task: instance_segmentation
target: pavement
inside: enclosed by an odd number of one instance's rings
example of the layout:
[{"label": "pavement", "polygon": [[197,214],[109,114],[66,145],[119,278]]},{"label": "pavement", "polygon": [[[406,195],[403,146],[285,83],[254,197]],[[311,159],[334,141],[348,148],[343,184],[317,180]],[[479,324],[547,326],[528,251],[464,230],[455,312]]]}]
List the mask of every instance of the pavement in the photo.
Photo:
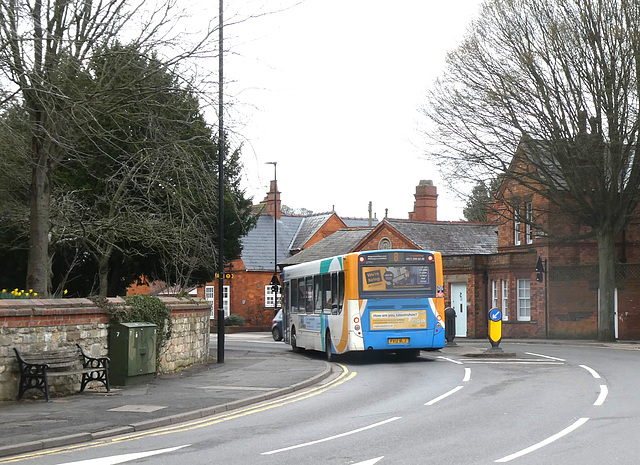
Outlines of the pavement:
[{"label": "pavement", "polygon": [[[332,374],[332,365],[317,357],[308,357],[288,351],[276,354],[233,350],[225,351],[225,363],[221,364],[215,362],[216,346],[214,342],[211,346],[212,362],[190,368],[178,373],[162,375],[144,384],[115,387],[108,394],[100,383],[93,383],[96,387],[88,387],[83,394],[54,398],[46,403],[38,392],[34,399],[0,402],[0,457],[97,440],[193,420],[240,408],[301,390],[321,382]],[[474,340],[456,339],[456,344],[442,349],[441,354],[445,356],[496,356],[487,351],[491,346],[487,340]],[[581,341],[569,341],[513,340],[514,344],[527,342],[559,344],[565,343],[594,345],[599,344]],[[270,333],[253,333],[252,337],[270,338]],[[629,343],[630,347],[640,349],[638,344]]]},{"label": "pavement", "polygon": [[[177,373],[162,375],[144,384],[113,387],[108,394],[101,383],[91,383],[82,394],[53,398],[47,403],[37,389],[28,392],[35,393],[32,399],[0,402],[0,457],[107,438],[201,418],[240,408],[291,393],[319,383],[332,374],[332,365],[319,358],[307,357],[289,351],[277,354],[248,351],[225,350],[224,364],[218,364],[215,359],[217,348],[214,340],[210,352],[212,360],[206,364],[192,367]],[[251,333],[256,336],[271,339],[271,333]]]}]

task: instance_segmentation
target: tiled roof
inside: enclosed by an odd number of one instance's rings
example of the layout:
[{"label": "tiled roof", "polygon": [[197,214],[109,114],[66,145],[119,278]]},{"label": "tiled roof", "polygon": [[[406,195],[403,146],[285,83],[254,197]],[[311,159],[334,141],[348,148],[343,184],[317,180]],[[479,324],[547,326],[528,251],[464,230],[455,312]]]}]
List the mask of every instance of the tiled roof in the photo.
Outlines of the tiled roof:
[{"label": "tiled roof", "polygon": [[351,252],[374,228],[343,228],[320,241],[285,260],[282,265],[290,265],[308,262],[314,260],[326,258]]},{"label": "tiled roof", "polygon": [[[269,215],[263,215],[258,218],[256,226],[242,239],[243,250],[242,251],[242,260],[247,270],[252,271],[268,271],[274,269],[274,223],[273,216]],[[289,246],[292,242],[304,218],[299,216],[288,216],[282,215],[280,220],[277,221],[278,259],[279,262],[290,256]]]},{"label": "tiled roof", "polygon": [[390,225],[424,250],[440,251],[444,256],[469,255],[485,255],[497,253],[498,241],[497,226],[484,223],[460,222],[421,222],[406,220],[384,220]]},{"label": "tiled roof", "polygon": [[[369,218],[352,218],[348,217],[346,218],[340,217],[343,221],[349,228],[362,227],[369,227]],[[380,221],[376,218],[372,218],[371,225],[376,226]]]},{"label": "tiled roof", "polygon": [[331,213],[324,213],[326,214],[321,214],[304,217],[297,232],[294,237],[289,247],[291,251],[301,250],[304,246],[311,238],[328,220],[333,214]]}]

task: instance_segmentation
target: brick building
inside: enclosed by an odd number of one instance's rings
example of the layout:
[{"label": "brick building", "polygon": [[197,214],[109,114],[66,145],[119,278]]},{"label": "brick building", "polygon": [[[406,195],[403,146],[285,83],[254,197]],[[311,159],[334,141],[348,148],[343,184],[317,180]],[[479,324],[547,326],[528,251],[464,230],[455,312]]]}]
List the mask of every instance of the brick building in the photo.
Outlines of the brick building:
[{"label": "brick building", "polygon": [[[571,217],[558,209],[533,189],[509,180],[500,187],[489,220],[498,227],[498,254],[490,259],[487,268],[487,280],[490,290],[491,305],[500,307],[505,297],[508,302],[508,310],[503,312],[508,319],[503,326],[504,337],[565,338],[596,339],[598,331],[598,250],[595,238],[579,239],[588,235],[589,229],[571,221]],[[616,239],[616,282],[615,331],[617,339],[640,340],[640,224],[636,209],[635,218]],[[535,269],[539,259],[546,270],[543,282],[537,282]],[[513,160],[523,160],[522,153],[526,148],[521,144]]]},{"label": "brick building", "polygon": [[[587,229],[567,221],[568,217],[533,190],[510,181],[502,186],[487,223],[437,222],[437,195],[435,187],[424,181],[417,187],[415,209],[409,215],[412,220],[386,219],[373,228],[346,228],[283,262],[288,265],[356,251],[395,248],[423,249],[440,251],[443,255],[446,305],[456,309],[456,335],[478,338],[486,337],[488,311],[494,307],[501,308],[503,315],[503,338],[550,338],[597,339],[598,286],[597,245],[594,239],[566,239],[583,237]],[[640,221],[632,221],[617,239],[616,338],[628,340],[640,340]],[[536,280],[536,270],[539,260],[545,270],[542,283]],[[545,230],[556,234],[542,234],[532,224],[543,225]]]},{"label": "brick building", "polygon": [[465,222],[437,222],[437,188],[429,181],[421,181],[416,188],[414,210],[409,213],[409,220],[391,219],[386,218],[374,227],[362,228],[345,228],[289,258],[281,264],[285,266],[357,251],[391,249],[416,249],[440,251],[443,256],[446,304],[456,309],[456,335],[462,337],[485,337],[487,332],[487,291],[485,283],[487,266],[491,257],[497,253],[498,239],[497,228],[494,224]]},{"label": "brick building", "polygon": [[[271,181],[270,190],[262,202],[254,207],[254,214],[258,215],[257,225],[242,240],[243,251],[240,258],[233,261],[227,266],[226,275],[232,277],[224,282],[224,303],[225,315],[236,314],[249,320],[249,324],[260,325],[269,325],[274,312],[275,297],[270,285],[275,269],[276,255],[279,264],[292,255],[330,236],[337,231],[348,227],[368,224],[368,220],[347,218],[343,219],[333,212],[304,216],[283,214],[281,208],[281,196],[275,181]],[[218,280],[197,289],[198,296],[212,302],[212,318],[215,317],[218,299]],[[378,223],[373,218],[372,223]]]}]

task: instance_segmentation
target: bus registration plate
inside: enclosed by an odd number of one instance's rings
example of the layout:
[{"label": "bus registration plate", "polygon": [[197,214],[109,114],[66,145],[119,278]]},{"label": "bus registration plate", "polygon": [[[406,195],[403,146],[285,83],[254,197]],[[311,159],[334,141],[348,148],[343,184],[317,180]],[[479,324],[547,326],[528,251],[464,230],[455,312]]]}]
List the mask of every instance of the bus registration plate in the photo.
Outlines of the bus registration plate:
[{"label": "bus registration plate", "polygon": [[389,344],[408,344],[409,342],[409,338],[389,338],[388,341]]}]

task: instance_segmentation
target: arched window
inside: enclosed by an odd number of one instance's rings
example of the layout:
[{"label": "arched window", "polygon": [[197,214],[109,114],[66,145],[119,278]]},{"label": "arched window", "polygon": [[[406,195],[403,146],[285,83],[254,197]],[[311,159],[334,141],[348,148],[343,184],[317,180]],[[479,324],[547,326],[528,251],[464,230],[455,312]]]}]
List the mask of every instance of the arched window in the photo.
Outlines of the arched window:
[{"label": "arched window", "polygon": [[379,241],[378,246],[378,250],[387,250],[392,248],[392,243],[390,239],[386,237],[384,237]]}]

